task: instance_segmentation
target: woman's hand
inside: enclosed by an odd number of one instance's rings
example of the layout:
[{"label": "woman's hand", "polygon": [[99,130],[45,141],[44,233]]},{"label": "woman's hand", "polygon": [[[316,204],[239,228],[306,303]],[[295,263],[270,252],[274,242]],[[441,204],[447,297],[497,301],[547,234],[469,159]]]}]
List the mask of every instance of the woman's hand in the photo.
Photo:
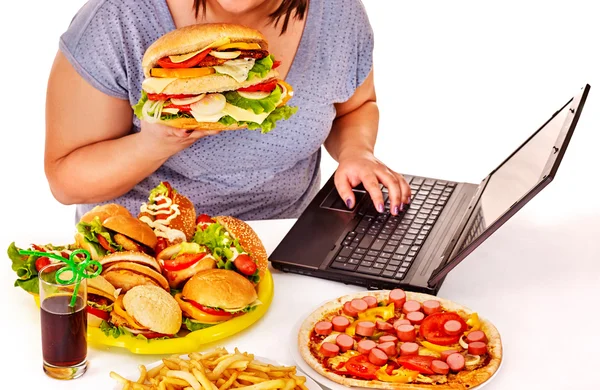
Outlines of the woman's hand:
[{"label": "woman's hand", "polygon": [[140,135],[142,140],[150,146],[151,150],[155,150],[158,157],[167,158],[188,147],[199,139],[206,136],[219,134],[220,130],[188,130],[176,128],[157,123],[150,123],[145,121],[141,121],[141,130]]},{"label": "woman's hand", "polygon": [[376,209],[382,214],[385,210],[383,195],[378,183],[382,183],[388,190],[391,215],[396,215],[403,210],[404,205],[410,202],[411,191],[410,187],[402,175],[391,170],[379,160],[374,157],[373,153],[366,151],[361,152],[352,152],[341,155],[339,159],[339,165],[334,177],[335,184],[339,194],[345,202],[349,209],[355,205],[355,199],[352,188],[362,183],[365,188],[370,195]]}]

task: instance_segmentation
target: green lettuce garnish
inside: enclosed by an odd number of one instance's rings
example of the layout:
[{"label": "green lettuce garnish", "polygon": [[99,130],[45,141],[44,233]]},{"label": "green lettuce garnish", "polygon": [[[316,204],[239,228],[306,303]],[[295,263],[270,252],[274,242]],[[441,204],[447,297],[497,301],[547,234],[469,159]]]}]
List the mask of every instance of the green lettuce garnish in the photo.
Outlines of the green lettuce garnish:
[{"label": "green lettuce garnish", "polygon": [[125,335],[129,336],[149,342],[153,340],[158,340],[171,339],[172,337],[167,336],[154,338],[150,339],[146,338],[143,334],[135,334],[135,335],[123,327],[119,326],[115,326],[115,325],[103,320],[99,328],[106,336],[116,338],[120,337],[121,335]]},{"label": "green lettuce garnish", "polygon": [[132,106],[134,113],[140,120],[143,119],[143,114],[142,110],[144,105],[148,99],[147,93],[143,90],[142,91],[141,97],[140,99],[136,105]]},{"label": "green lettuce garnish", "polygon": [[249,70],[248,76],[246,80],[250,80],[254,77],[264,78],[272,68],[274,63],[274,58],[272,54],[268,56],[263,58],[256,61],[253,67]]},{"label": "green lettuce garnish", "polygon": [[109,232],[103,227],[98,216],[97,216],[89,223],[83,222],[79,222],[76,226],[77,231],[83,235],[86,241],[92,245],[102,257],[106,254],[106,250],[100,245],[97,236],[97,234],[101,235],[108,243],[114,250],[118,252],[123,250],[122,246],[113,241],[111,236]]},{"label": "green lettuce garnish", "polygon": [[227,102],[242,109],[251,110],[256,114],[261,114],[261,113],[274,111],[281,98],[281,89],[278,85],[271,93],[270,95],[262,99],[253,100],[242,97],[237,91],[226,92],[225,95]]},{"label": "green lettuce garnish", "polygon": [[289,119],[292,115],[296,113],[298,109],[297,107],[283,106],[276,108],[261,124],[255,123],[257,122],[241,121],[239,122],[230,116],[225,116],[220,119],[219,122],[225,125],[246,124],[248,129],[251,130],[261,129],[261,133],[265,134],[273,130],[276,126],[276,122],[279,120],[285,120]]},{"label": "green lettuce garnish", "polygon": [[98,303],[88,300],[87,303],[90,306],[94,308],[108,312],[111,312],[113,308],[113,304],[107,305],[98,304]]},{"label": "green lettuce garnish", "polygon": [[[161,183],[150,191],[149,198],[149,204],[153,204],[156,197],[161,196],[168,196],[169,192],[169,188],[162,182]],[[177,193],[176,189],[171,189],[173,193]]]},{"label": "green lettuce garnish", "polygon": [[186,317],[184,317],[183,323],[188,330],[193,332],[199,330],[211,327],[217,324],[208,324],[199,322]]},{"label": "green lettuce garnish", "polygon": [[7,253],[12,262],[12,268],[16,273],[18,278],[15,282],[13,286],[22,288],[26,291],[35,294],[39,294],[38,273],[35,267],[35,261],[40,257],[32,255],[30,256],[25,255],[25,256],[19,254],[19,247],[18,249],[13,241],[8,248]]}]

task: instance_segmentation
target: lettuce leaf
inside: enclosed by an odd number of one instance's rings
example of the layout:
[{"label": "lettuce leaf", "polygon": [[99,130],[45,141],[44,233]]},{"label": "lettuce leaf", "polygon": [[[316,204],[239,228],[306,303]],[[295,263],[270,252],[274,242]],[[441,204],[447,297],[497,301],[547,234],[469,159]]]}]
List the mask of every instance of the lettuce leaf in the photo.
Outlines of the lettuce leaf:
[{"label": "lettuce leaf", "polygon": [[277,108],[264,120],[262,124],[259,124],[255,122],[242,121],[238,122],[230,116],[225,116],[220,119],[219,122],[225,125],[242,124],[246,124],[249,130],[255,130],[260,128],[263,134],[267,133],[273,130],[276,126],[276,122],[279,120],[285,120],[289,119],[292,115],[296,113],[298,108],[297,107],[283,106]]},{"label": "lettuce leaf", "polygon": [[209,324],[203,323],[184,317],[183,323],[187,329],[193,332],[199,330],[211,327],[217,324]]},{"label": "lettuce leaf", "polygon": [[262,99],[253,100],[242,97],[237,91],[231,91],[224,94],[228,103],[243,109],[252,110],[256,114],[261,114],[261,113],[274,111],[281,98],[281,90],[278,85],[271,93],[270,95]]},{"label": "lettuce leaf", "polygon": [[137,334],[135,335],[124,328],[120,326],[116,326],[107,321],[103,320],[99,328],[106,336],[116,338],[120,337],[121,335],[125,335],[129,336],[149,342],[152,340],[161,340],[174,338],[168,336],[149,339],[142,334]]},{"label": "lettuce leaf", "polygon": [[148,99],[148,97],[145,91],[143,90],[142,89],[142,94],[140,99],[136,105],[132,106],[134,113],[140,120],[144,118],[143,117],[142,109],[144,105]]},{"label": "lettuce leaf", "polygon": [[249,70],[248,76],[246,80],[250,80],[254,77],[258,77],[262,78],[266,76],[268,72],[272,69],[274,61],[273,55],[270,55],[262,59],[256,61],[253,67]]},{"label": "lettuce leaf", "polygon": [[113,306],[112,302],[110,305],[102,305],[92,301],[88,300],[87,303],[90,306],[94,308],[108,312],[110,312],[113,310]]},{"label": "lettuce leaf", "polygon": [[77,231],[83,235],[86,241],[92,244],[97,244],[96,248],[101,255],[106,255],[106,250],[100,245],[96,235],[99,234],[104,238],[115,251],[123,251],[122,246],[114,242],[110,234],[102,225],[98,216],[97,216],[89,223],[83,222],[79,222],[76,226]]}]

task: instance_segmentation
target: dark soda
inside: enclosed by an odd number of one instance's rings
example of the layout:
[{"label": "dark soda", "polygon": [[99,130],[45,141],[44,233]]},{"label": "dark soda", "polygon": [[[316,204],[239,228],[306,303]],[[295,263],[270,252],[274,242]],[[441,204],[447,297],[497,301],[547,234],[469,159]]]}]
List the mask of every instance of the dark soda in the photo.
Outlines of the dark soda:
[{"label": "dark soda", "polygon": [[75,307],[68,307],[71,300],[71,295],[56,295],[44,299],[41,305],[41,320],[43,357],[45,362],[52,365],[62,367],[74,366],[84,361],[87,355],[87,313],[85,309],[86,304],[81,297],[77,297]]}]

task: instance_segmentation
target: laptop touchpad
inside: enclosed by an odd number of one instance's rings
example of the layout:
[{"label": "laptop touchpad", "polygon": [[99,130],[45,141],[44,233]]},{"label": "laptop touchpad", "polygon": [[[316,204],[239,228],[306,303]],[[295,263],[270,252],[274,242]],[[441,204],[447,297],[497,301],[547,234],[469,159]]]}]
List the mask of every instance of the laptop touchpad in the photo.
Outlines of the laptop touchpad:
[{"label": "laptop touchpad", "polygon": [[355,201],[352,209],[349,209],[346,205],[344,201],[340,196],[335,187],[334,187],[323,201],[320,206],[322,208],[330,209],[338,211],[347,212],[352,212],[361,201],[366,194],[364,191],[353,189],[355,197]]}]

